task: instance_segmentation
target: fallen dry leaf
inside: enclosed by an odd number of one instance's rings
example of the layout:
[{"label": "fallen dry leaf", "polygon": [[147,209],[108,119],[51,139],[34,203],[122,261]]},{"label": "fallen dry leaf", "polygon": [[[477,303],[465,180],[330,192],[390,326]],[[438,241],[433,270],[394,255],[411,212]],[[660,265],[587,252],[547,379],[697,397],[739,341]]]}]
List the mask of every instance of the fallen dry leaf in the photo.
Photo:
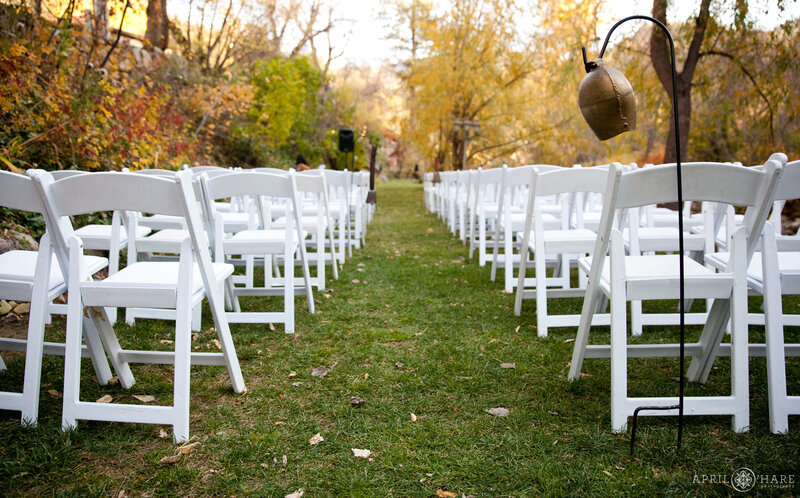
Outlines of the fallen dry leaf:
[{"label": "fallen dry leaf", "polygon": [[132,397],[144,403],[149,403],[155,400],[155,397],[151,395],[132,395]]},{"label": "fallen dry leaf", "polygon": [[368,373],[364,373],[364,378],[366,381],[369,377],[369,374]]},{"label": "fallen dry leaf", "polygon": [[221,344],[218,339],[213,339],[211,342],[219,349],[221,350],[222,349]]},{"label": "fallen dry leaf", "polygon": [[283,455],[282,458],[282,465],[285,466],[287,465],[288,460],[286,455]]},{"label": "fallen dry leaf", "polygon": [[366,402],[363,398],[357,396],[351,397],[350,402],[351,405],[355,407],[359,407],[363,406],[367,403]]},{"label": "fallen dry leaf", "polygon": [[113,400],[112,396],[107,394],[96,400],[96,403],[109,403]]},{"label": "fallen dry leaf", "polygon": [[300,382],[293,382],[291,385],[294,387],[298,387],[302,385],[304,383]]},{"label": "fallen dry leaf", "polygon": [[410,413],[410,418],[412,422],[412,423],[417,421],[417,417],[414,413]]},{"label": "fallen dry leaf", "polygon": [[498,407],[494,408],[488,409],[485,411],[491,415],[499,417],[508,417],[509,413],[509,410],[505,408],[501,407]]},{"label": "fallen dry leaf", "polygon": [[398,361],[398,362],[395,363],[395,366],[398,368],[402,368],[404,367],[404,363]]},{"label": "fallen dry leaf", "polygon": [[275,331],[276,329],[273,323],[268,323],[270,331]]},{"label": "fallen dry leaf", "polygon": [[353,279],[351,282],[354,284],[356,284],[360,283],[359,279]]},{"label": "fallen dry leaf", "polygon": [[567,339],[563,342],[566,343],[574,343],[575,341],[574,337],[573,339]]},{"label": "fallen dry leaf", "polygon": [[366,449],[359,449],[351,448],[352,452],[353,450],[354,457],[366,459],[370,457],[371,453],[370,450]]},{"label": "fallen dry leaf", "polygon": [[334,363],[334,364],[329,367],[325,366],[317,367],[312,369],[312,373],[310,374],[314,377],[318,377],[321,378],[326,376],[337,364],[337,362]]},{"label": "fallen dry leaf", "polygon": [[46,391],[48,392],[48,394],[56,398],[60,397],[60,393],[54,389],[50,389]]},{"label": "fallen dry leaf", "polygon": [[285,422],[283,421],[277,421],[273,424],[274,426],[285,425]]},{"label": "fallen dry leaf", "polygon": [[186,455],[192,452],[197,446],[201,444],[200,442],[193,442],[195,443],[188,444],[177,448],[177,451],[179,454]]},{"label": "fallen dry leaf", "polygon": [[288,375],[289,378],[295,377],[297,374],[297,372],[295,371],[291,371]]},{"label": "fallen dry leaf", "polygon": [[162,344],[166,345],[173,344],[173,340],[163,339],[159,341]]},{"label": "fallen dry leaf", "polygon": [[173,464],[179,461],[181,457],[181,454],[175,454],[177,455],[167,456],[160,459],[159,463],[164,464]]},{"label": "fallen dry leaf", "polygon": [[434,233],[434,229],[432,228],[428,228],[427,231],[427,233],[432,234],[430,233]]},{"label": "fallen dry leaf", "polygon": [[304,490],[305,489],[301,488],[294,492],[286,495],[285,496],[284,498],[302,498],[304,495]]},{"label": "fallen dry leaf", "polygon": [[514,330],[514,332],[519,332],[521,326],[517,326]]},{"label": "fallen dry leaf", "polygon": [[118,384],[119,380],[118,375],[117,377],[116,375],[111,378],[108,380],[109,385],[114,385]]},{"label": "fallen dry leaf", "polygon": [[167,431],[162,428],[159,429],[159,435],[158,433],[159,438],[167,438],[169,435]]},{"label": "fallen dry leaf", "polygon": [[319,432],[309,439],[309,442],[310,446],[315,446],[324,441],[324,439]]},{"label": "fallen dry leaf", "polygon": [[500,367],[502,368],[500,369],[515,369],[515,363],[513,362],[509,363],[501,363]]},{"label": "fallen dry leaf", "polygon": [[436,494],[438,498],[456,498],[457,494],[453,492],[447,491],[441,489],[437,489]]},{"label": "fallen dry leaf", "polygon": [[191,337],[191,340],[194,341],[198,340],[199,336],[199,334],[197,333],[193,333]]},{"label": "fallen dry leaf", "polygon": [[612,476],[614,475],[610,472],[606,470],[601,471],[608,476]]}]

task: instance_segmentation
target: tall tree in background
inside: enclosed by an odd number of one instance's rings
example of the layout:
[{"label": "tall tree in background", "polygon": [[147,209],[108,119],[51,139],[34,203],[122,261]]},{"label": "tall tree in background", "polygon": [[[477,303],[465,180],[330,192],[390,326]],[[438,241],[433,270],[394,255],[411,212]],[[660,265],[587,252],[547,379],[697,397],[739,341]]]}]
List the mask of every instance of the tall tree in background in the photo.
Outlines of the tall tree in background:
[{"label": "tall tree in background", "polygon": [[[687,150],[692,108],[691,101],[692,82],[700,55],[709,19],[709,11],[711,0],[702,0],[699,12],[694,22],[693,33],[689,47],[684,60],[683,68],[677,72],[676,79],[677,94],[674,100],[677,105],[680,128],[680,151],[683,158],[687,157]],[[672,98],[672,70],[667,40],[663,31],[654,27],[651,32],[650,47],[651,61],[661,83],[670,98]],[[675,121],[669,120],[669,130],[663,162],[671,163],[676,161],[675,149],[672,145],[675,140]],[[666,25],[667,0],[654,0],[652,13],[654,18]]]},{"label": "tall tree in background", "polygon": [[167,15],[167,9],[166,0],[148,0],[146,12],[147,16],[147,25],[145,37],[148,42],[153,46],[163,50],[167,48],[169,31],[169,23]]}]

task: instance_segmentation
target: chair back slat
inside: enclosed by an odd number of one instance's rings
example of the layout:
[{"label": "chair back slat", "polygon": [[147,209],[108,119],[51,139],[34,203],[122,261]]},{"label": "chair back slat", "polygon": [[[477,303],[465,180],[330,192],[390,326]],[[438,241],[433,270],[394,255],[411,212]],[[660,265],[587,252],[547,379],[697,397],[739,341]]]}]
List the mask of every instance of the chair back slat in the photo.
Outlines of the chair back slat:
[{"label": "chair back slat", "polygon": [[536,191],[537,196],[546,196],[564,193],[586,192],[605,193],[607,184],[608,170],[600,168],[559,168],[558,170],[542,171],[540,169],[537,179]]},{"label": "chair back slat", "polygon": [[287,198],[292,196],[292,181],[288,175],[279,175],[267,173],[245,171],[231,173],[207,179],[207,193],[212,201],[230,197],[258,195]]},{"label": "chair back slat", "polygon": [[17,210],[38,213],[44,212],[44,207],[36,190],[30,178],[26,176],[14,173],[4,171],[0,171],[0,206]]},{"label": "chair back slat", "polygon": [[176,194],[176,185],[174,180],[153,176],[144,176],[131,173],[101,172],[71,176],[51,183],[47,188],[52,190],[54,206],[59,216],[71,216],[103,211],[124,210],[176,216],[183,216],[184,208]]}]

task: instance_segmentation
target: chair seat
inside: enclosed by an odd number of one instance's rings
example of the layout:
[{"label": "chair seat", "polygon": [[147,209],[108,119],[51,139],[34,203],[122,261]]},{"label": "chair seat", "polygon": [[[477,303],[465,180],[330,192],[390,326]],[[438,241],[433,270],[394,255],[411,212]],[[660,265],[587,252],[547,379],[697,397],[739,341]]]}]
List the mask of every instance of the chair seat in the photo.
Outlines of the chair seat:
[{"label": "chair seat", "polygon": [[[247,230],[241,231],[223,241],[224,250],[226,254],[244,255],[249,254],[261,255],[268,254],[283,253],[287,236],[285,230],[281,229],[270,229],[266,230]],[[298,247],[297,238],[293,230],[289,235],[289,241],[292,252]]]},{"label": "chair seat", "polygon": [[[678,255],[653,255],[651,256],[625,256],[624,260],[628,299],[634,300],[645,299],[678,299],[680,295]],[[684,256],[685,298],[729,297],[734,282],[730,273],[718,273]],[[611,278],[610,259],[607,255],[601,276],[600,287],[606,294],[610,296]],[[591,256],[579,259],[579,267],[588,273],[591,266]]]},{"label": "chair seat", "polygon": [[[110,242],[112,225],[90,224],[75,230],[75,234],[79,236],[83,243],[84,249],[101,250],[108,250]],[[137,238],[145,236],[152,231],[149,227],[141,226],[137,226],[135,230],[135,235]],[[120,227],[120,245],[124,247],[127,243],[127,231],[124,227]]]},{"label": "chair seat", "polygon": [[[597,235],[594,231],[585,228],[583,229],[561,230],[545,230],[545,252],[554,252],[565,253],[569,252],[576,253],[585,253],[593,251]],[[535,249],[535,234],[532,232],[529,245],[532,251]]]},{"label": "chair seat", "polygon": [[[136,262],[103,280],[84,283],[81,288],[85,306],[118,306],[164,308],[176,308],[179,270],[180,262]],[[193,268],[192,285],[193,302],[205,296],[204,285],[197,263]],[[213,272],[218,284],[232,274],[234,270],[233,265],[222,263],[213,263]]]},{"label": "chair seat", "polygon": [[[796,252],[778,252],[778,269],[782,277],[790,276],[795,278],[800,277],[800,253]],[[762,295],[764,291],[764,284],[762,260],[762,253],[755,252],[751,260],[747,273],[748,284]],[[711,265],[716,268],[721,270],[726,268],[729,260],[729,253],[723,252],[707,255],[705,259],[706,263]]]},{"label": "chair seat", "polygon": [[148,227],[154,230],[175,229],[186,229],[185,220],[182,216],[163,215],[155,214],[157,215],[145,216],[138,220],[138,224],[142,226]]},{"label": "chair seat", "polygon": [[142,252],[159,252],[176,253],[180,251],[181,243],[190,236],[189,231],[184,229],[164,229],[136,240],[137,251]]},{"label": "chair seat", "polygon": [[222,212],[220,214],[224,224],[224,231],[230,233],[235,233],[252,228],[250,224],[251,217],[250,213],[234,212]]},{"label": "chair seat", "polygon": [[[639,251],[677,251],[679,247],[678,239],[679,235],[678,229],[674,227],[664,226],[658,226],[654,227],[638,227]],[[690,251],[700,251],[704,249],[705,242],[702,234],[684,232],[684,249]],[[630,240],[629,231],[626,227],[623,231],[623,237],[627,246]]]},{"label": "chair seat", "polygon": [[[32,294],[33,282],[38,252],[34,251],[11,250],[0,255],[0,288],[3,292],[1,298],[8,299],[30,301]],[[49,291],[50,295],[61,287],[65,291],[66,285],[57,258],[53,254],[50,267]],[[90,274],[94,274],[107,266],[108,262],[106,258],[94,256],[83,256],[85,265]]]}]

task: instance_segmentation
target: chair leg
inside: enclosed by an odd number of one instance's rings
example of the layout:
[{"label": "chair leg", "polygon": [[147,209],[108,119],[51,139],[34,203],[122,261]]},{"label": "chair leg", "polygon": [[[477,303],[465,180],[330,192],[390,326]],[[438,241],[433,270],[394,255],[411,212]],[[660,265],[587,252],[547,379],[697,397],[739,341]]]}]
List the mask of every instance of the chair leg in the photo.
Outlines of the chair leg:
[{"label": "chair leg", "polygon": [[[284,255],[284,303],[285,325],[285,334],[293,334],[295,330],[294,317],[294,254],[288,247]],[[309,299],[313,302],[313,296]]]},{"label": "chair leg", "polygon": [[540,337],[547,337],[548,331],[547,289],[546,258],[544,254],[538,253],[534,257],[534,263],[536,286],[537,328],[537,335]]},{"label": "chair leg", "polygon": [[612,283],[611,312],[611,346],[610,351],[611,373],[611,423],[613,432],[624,432],[627,428],[627,419],[628,415],[625,409],[627,397],[627,331],[626,300],[624,282],[620,281]]},{"label": "chair leg", "polygon": [[[189,437],[190,385],[191,347],[191,333],[190,329],[192,318],[191,293],[187,286],[180,286],[178,290],[176,310],[174,370],[173,399],[173,438],[175,442],[187,441]],[[187,277],[191,281],[191,273],[181,270],[181,277]],[[187,264],[181,260],[181,265]]]},{"label": "chair leg", "polygon": [[747,262],[746,258],[744,229],[735,232],[733,245],[736,259],[733,264],[734,282],[731,302],[731,379],[732,393],[736,401],[736,411],[733,415],[732,427],[735,432],[745,432],[749,430],[749,357],[747,311],[747,287],[746,274]]}]

